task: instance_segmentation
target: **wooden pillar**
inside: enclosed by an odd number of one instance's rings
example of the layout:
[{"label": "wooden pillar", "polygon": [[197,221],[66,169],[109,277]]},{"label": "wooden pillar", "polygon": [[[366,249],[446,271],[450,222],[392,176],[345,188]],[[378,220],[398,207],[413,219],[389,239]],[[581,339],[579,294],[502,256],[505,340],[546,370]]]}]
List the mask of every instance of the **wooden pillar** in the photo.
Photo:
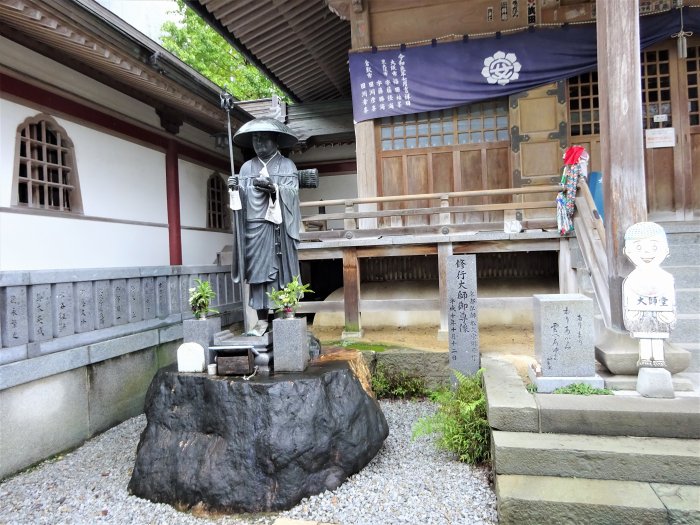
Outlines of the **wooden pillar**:
[{"label": "wooden pillar", "polygon": [[361,337],[362,333],[359,307],[360,297],[360,275],[359,262],[357,256],[356,248],[347,248],[343,250],[343,273],[344,295],[344,310],[345,320],[344,329],[342,338]]},{"label": "wooden pillar", "polygon": [[[358,197],[363,198],[377,196],[377,161],[375,131],[373,119],[355,124],[357,175],[357,183]],[[369,9],[368,2],[364,1],[351,11],[351,43],[352,49],[359,49],[371,46]],[[360,219],[359,224],[360,229],[377,228],[377,219]],[[362,204],[357,207],[362,211],[376,211],[376,204]]]},{"label": "wooden pillar", "polygon": [[180,209],[179,182],[178,159],[177,143],[174,139],[169,139],[166,154],[166,189],[170,260],[170,265],[182,265],[182,260]]},{"label": "wooden pillar", "polygon": [[639,24],[639,0],[619,0],[615,2],[596,0],[598,69],[601,148],[609,287],[612,329],[623,330],[621,282],[631,268],[623,252],[625,230],[633,224],[647,219],[642,120]]}]

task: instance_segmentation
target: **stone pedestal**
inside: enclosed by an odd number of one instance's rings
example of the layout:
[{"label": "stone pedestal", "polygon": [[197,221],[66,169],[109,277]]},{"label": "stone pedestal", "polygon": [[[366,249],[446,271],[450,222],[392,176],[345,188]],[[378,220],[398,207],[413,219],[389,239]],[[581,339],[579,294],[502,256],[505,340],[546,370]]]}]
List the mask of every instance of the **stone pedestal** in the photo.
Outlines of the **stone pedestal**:
[{"label": "stone pedestal", "polygon": [[273,334],[274,368],[275,372],[301,372],[305,370],[309,361],[309,343],[306,328],[306,318],[291,318],[287,319],[273,319]]},{"label": "stone pedestal", "polygon": [[644,397],[655,398],[675,398],[671,374],[668,370],[661,368],[648,368],[644,367],[639,369],[636,391]]},{"label": "stone pedestal", "polygon": [[[639,340],[631,337],[628,332],[623,332],[606,329],[602,337],[595,347],[595,353],[597,360],[607,368],[612,374],[627,375],[637,375],[637,362],[639,358]],[[667,370],[674,374],[684,371],[691,364],[691,353],[664,340],[664,354]]]},{"label": "stone pedestal", "polygon": [[291,508],[305,497],[337,488],[347,477],[359,471],[376,455],[388,433],[388,426],[377,402],[365,391],[345,360],[311,364],[305,372],[266,377],[256,376],[249,380],[201,374],[180,374],[172,367],[160,370],[153,379],[147,394],[145,408],[148,423],[141,437],[129,490],[134,495],[154,501],[190,508],[199,504],[208,512],[265,512]]},{"label": "stone pedestal", "polygon": [[207,358],[207,365],[211,363],[208,357],[208,348],[214,341],[214,334],[221,331],[221,318],[217,316],[215,317],[208,317],[204,319],[191,319],[183,320],[183,342],[186,343],[192,342],[197,343],[205,349],[205,355]]}]

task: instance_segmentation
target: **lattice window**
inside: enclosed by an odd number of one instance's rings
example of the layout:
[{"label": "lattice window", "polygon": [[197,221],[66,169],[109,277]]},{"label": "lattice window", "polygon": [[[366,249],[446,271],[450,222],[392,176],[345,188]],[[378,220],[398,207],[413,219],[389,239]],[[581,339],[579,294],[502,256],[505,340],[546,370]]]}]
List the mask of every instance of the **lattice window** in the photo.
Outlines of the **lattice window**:
[{"label": "lattice window", "polygon": [[452,109],[385,118],[381,120],[380,130],[381,138],[382,151],[448,146],[456,144],[472,144],[488,142],[509,141],[509,135],[507,98],[473,104]]},{"label": "lattice window", "polygon": [[207,228],[228,231],[231,229],[231,224],[229,212],[229,204],[228,191],[226,185],[221,176],[217,173],[212,173],[207,182]]},{"label": "lattice window", "polygon": [[700,124],[700,98],[699,94],[700,86],[700,46],[689,46],[687,50],[688,52],[686,63],[687,73],[689,116],[689,124],[695,126]]},{"label": "lattice window", "polygon": [[644,51],[641,56],[642,75],[643,129],[668,127],[672,127],[671,106],[671,77],[669,55],[669,50],[660,50],[656,51]]},{"label": "lattice window", "polygon": [[592,72],[583,74],[577,77],[570,78],[568,83],[569,87],[569,100],[570,132],[571,136],[591,135],[600,133],[598,88],[598,81],[597,72]]},{"label": "lattice window", "polygon": [[70,212],[82,212],[82,205],[74,159],[73,145],[66,132],[50,116],[40,115],[26,121],[18,127],[17,135],[18,151],[17,168],[14,187],[16,192],[12,203],[20,206]]}]

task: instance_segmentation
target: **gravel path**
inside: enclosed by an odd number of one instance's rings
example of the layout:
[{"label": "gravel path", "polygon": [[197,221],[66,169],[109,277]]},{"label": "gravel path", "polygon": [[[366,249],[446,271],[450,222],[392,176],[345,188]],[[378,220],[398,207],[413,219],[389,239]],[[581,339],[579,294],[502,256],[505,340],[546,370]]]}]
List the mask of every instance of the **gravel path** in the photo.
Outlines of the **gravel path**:
[{"label": "gravel path", "polygon": [[168,505],[152,503],[129,495],[126,490],[135,458],[135,451],[140,433],[145,425],[145,415],[133,418],[91,440],[75,451],[43,463],[37,467],[0,483],[0,524],[191,524],[270,525],[279,517],[328,522],[343,525],[420,525],[490,524],[497,523],[495,495],[489,485],[487,470],[458,463],[450,454],[436,450],[430,436],[411,440],[411,429],[416,419],[434,412],[435,406],[428,402],[398,402],[382,401],[381,406],[389,424],[390,434],[380,451],[370,464],[335,490],[304,499],[295,508],[279,513],[248,515],[216,516],[179,512]]}]

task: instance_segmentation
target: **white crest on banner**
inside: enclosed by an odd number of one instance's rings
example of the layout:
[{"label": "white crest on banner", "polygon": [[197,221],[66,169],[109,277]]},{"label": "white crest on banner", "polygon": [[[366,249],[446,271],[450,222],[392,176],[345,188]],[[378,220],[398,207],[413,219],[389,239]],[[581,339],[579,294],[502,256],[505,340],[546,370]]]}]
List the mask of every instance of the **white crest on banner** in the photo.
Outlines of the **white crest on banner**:
[{"label": "white crest on banner", "polygon": [[521,68],[521,64],[517,60],[515,53],[506,53],[502,51],[498,51],[491,56],[487,57],[484,61],[484,66],[481,73],[486,79],[489,84],[494,84],[505,85],[514,80],[518,79]]}]

